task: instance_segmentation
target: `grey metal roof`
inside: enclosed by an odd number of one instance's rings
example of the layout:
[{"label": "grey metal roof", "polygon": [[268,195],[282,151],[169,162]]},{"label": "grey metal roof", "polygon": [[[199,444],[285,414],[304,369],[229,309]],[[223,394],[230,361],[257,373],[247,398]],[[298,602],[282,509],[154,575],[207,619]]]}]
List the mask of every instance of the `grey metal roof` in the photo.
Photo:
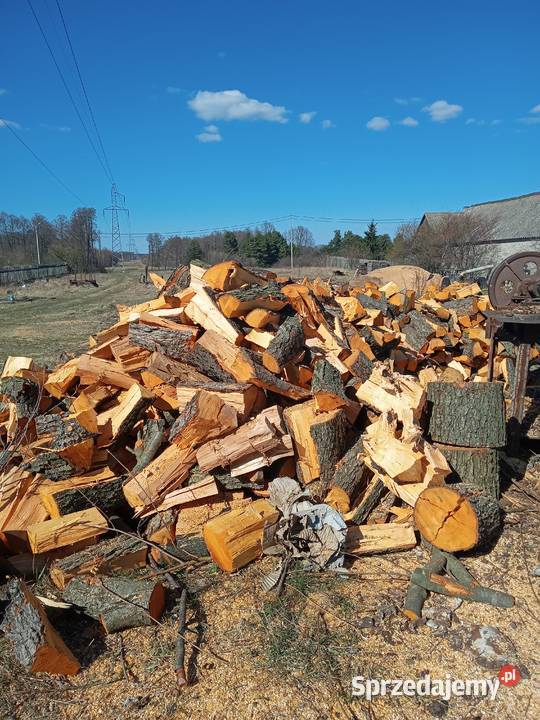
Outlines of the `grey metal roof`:
[{"label": "grey metal roof", "polygon": [[461,211],[456,213],[450,212],[444,212],[426,213],[421,220],[435,228],[438,222],[453,215],[471,215],[494,224],[494,235],[491,242],[498,242],[514,240],[540,239],[540,192],[535,192],[530,194],[494,201],[467,206]]}]

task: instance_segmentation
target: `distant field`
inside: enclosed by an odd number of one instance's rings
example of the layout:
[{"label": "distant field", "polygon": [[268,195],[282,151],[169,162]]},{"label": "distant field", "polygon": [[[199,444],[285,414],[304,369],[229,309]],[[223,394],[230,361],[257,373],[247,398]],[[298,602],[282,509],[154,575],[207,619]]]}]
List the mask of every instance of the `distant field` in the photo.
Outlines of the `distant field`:
[{"label": "distant field", "polygon": [[62,352],[78,354],[87,347],[88,336],[116,321],[117,317],[115,309],[116,304],[135,304],[155,297],[156,291],[152,285],[146,286],[137,281],[142,269],[138,266],[123,270],[115,269],[96,277],[99,287],[70,285],[67,277],[55,279],[48,282],[38,281],[16,290],[16,297],[30,297],[32,301],[9,304],[5,301],[5,290],[0,291],[0,316],[1,320],[0,349],[0,368],[8,355],[32,356],[38,363],[54,366]]}]

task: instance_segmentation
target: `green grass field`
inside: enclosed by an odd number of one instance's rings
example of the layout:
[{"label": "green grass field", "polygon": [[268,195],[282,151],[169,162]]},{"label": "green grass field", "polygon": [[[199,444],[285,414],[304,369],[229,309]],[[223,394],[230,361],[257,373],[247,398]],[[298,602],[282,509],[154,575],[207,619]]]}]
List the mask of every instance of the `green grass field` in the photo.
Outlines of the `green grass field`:
[{"label": "green grass field", "polygon": [[156,291],[153,285],[145,286],[138,281],[142,268],[137,266],[122,270],[116,269],[97,276],[98,288],[91,285],[71,286],[67,277],[46,281],[37,281],[27,286],[16,289],[16,298],[29,297],[30,301],[18,301],[12,304],[5,302],[5,290],[0,292],[0,316],[1,320],[0,349],[0,368],[8,355],[20,355],[33,357],[38,364],[52,367],[57,363],[62,352],[75,355],[87,348],[88,336],[117,321],[116,304],[132,305],[155,297]]}]

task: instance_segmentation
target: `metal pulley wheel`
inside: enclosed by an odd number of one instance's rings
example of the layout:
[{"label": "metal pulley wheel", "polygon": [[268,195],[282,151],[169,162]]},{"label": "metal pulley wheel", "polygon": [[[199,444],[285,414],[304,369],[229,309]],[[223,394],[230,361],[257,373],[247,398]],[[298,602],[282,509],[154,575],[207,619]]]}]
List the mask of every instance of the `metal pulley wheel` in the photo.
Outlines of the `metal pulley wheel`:
[{"label": "metal pulley wheel", "polygon": [[504,308],[516,303],[533,300],[540,301],[540,252],[530,251],[524,251],[510,256],[493,268],[488,279],[488,295],[493,308]]}]

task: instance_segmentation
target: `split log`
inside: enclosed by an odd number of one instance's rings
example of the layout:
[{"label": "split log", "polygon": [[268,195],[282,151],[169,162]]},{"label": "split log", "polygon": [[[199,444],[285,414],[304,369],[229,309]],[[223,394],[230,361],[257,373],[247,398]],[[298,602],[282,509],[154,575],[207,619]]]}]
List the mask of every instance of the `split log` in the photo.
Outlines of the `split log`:
[{"label": "split log", "polygon": [[364,403],[378,412],[382,412],[390,410],[394,411],[401,421],[407,421],[411,412],[415,420],[419,420],[425,404],[426,398],[425,390],[416,378],[389,372],[383,365],[376,365],[368,380],[362,383],[356,393],[358,400]]},{"label": "split log", "polygon": [[352,375],[360,379],[362,383],[366,382],[370,378],[374,368],[374,364],[365,353],[360,350],[353,350],[349,357],[345,358],[344,363]]},{"label": "split log", "polygon": [[221,439],[211,440],[200,447],[197,452],[197,461],[202,472],[206,472],[221,466],[230,467],[231,475],[235,477],[272,464],[275,460],[293,455],[292,441],[286,430],[282,417],[280,408],[273,406],[264,410],[252,420],[240,427],[233,433]]},{"label": "split log", "polygon": [[31,418],[36,414],[38,410],[40,391],[39,385],[27,379],[20,377],[14,376],[0,378],[0,395],[10,400],[15,406],[17,417],[19,419]]},{"label": "split log", "polygon": [[42,604],[31,592],[22,580],[12,580],[8,585],[10,599],[10,603],[5,613],[0,629],[12,644],[15,656],[24,667],[31,672],[45,672],[50,674],[67,675],[74,675],[80,670],[80,664],[49,621],[45,609]]},{"label": "split log", "polygon": [[238,289],[246,285],[252,285],[256,284],[263,285],[267,282],[261,277],[251,272],[245,268],[239,263],[233,260],[229,260],[214,265],[207,269],[202,276],[202,281],[214,290],[219,291],[226,292]]},{"label": "split log", "polygon": [[238,425],[236,410],[222,401],[218,395],[202,390],[193,396],[172,426],[169,433],[169,440],[177,444],[179,448],[188,448],[195,449],[204,442],[228,433],[236,429]]},{"label": "split log", "polygon": [[34,363],[32,358],[20,356],[7,356],[0,378],[10,377],[18,375],[20,370],[34,370]]},{"label": "split log", "polygon": [[244,321],[247,325],[255,329],[262,329],[269,326],[272,328],[277,328],[280,318],[279,314],[273,312],[262,308],[256,308],[252,310],[245,316]]},{"label": "split log", "polygon": [[111,444],[122,435],[130,432],[133,427],[146,408],[147,408],[155,397],[152,393],[141,385],[137,383],[132,386],[129,390],[120,396],[120,400],[118,404],[105,411],[98,416],[98,423],[100,436],[98,442],[99,447],[105,447]]},{"label": "split log", "polygon": [[165,604],[165,589],[161,583],[150,580],[137,580],[119,577],[99,576],[100,577],[81,579],[75,578],[69,582],[63,594],[64,599],[84,609],[85,613],[100,622],[107,634],[135,627],[148,626],[161,617]]},{"label": "split log", "polygon": [[199,325],[208,330],[216,331],[226,339],[235,345],[241,345],[244,336],[234,320],[226,319],[208,292],[203,288],[199,288],[185,309],[185,314],[194,324]]},{"label": "split log", "polygon": [[94,507],[101,511],[105,516],[118,513],[126,508],[126,502],[123,490],[124,477],[113,477],[102,481],[94,482],[90,481],[84,482],[81,477],[77,483],[70,480],[59,481],[40,490],[40,496],[43,504],[53,519],[64,516]]},{"label": "split log", "polygon": [[104,541],[63,558],[54,561],[50,570],[50,577],[55,586],[63,590],[72,578],[83,575],[110,574],[143,567],[146,565],[148,546],[137,538],[118,535],[111,539]]},{"label": "split log", "polygon": [[80,424],[76,418],[68,418],[63,421],[56,434],[49,446],[50,450],[69,462],[77,471],[86,471],[91,467],[94,448],[94,439],[95,433],[90,432],[87,428]]},{"label": "split log", "polygon": [[297,476],[305,485],[320,478],[320,468],[316,446],[310,431],[311,426],[317,418],[317,410],[315,400],[309,400],[303,403],[295,405],[285,409],[284,416],[288,429],[294,441],[297,460]]},{"label": "split log", "polygon": [[413,310],[407,314],[408,322],[402,327],[402,331],[408,345],[417,352],[421,352],[423,348],[427,345],[430,339],[435,335],[435,331],[433,327],[424,317],[419,311]]},{"label": "split log", "polygon": [[76,381],[78,376],[77,364],[77,360],[74,359],[61,366],[48,375],[47,381],[44,384],[44,390],[55,398],[60,399],[64,396]]},{"label": "split log", "polygon": [[0,541],[11,552],[19,552],[27,550],[27,528],[30,524],[43,521],[48,517],[48,513],[41,503],[39,492],[45,486],[51,484],[43,477],[26,471],[20,467],[13,467],[0,475]]},{"label": "split log", "polygon": [[373,510],[375,509],[381,500],[388,491],[386,486],[379,476],[375,475],[369,482],[358,503],[351,512],[350,520],[354,523],[360,525],[364,524]]},{"label": "split log", "polygon": [[190,470],[196,462],[196,451],[191,448],[182,448],[172,442],[165,450],[134,476],[128,479],[123,488],[124,495],[131,507],[140,509],[146,506],[150,508],[157,508],[161,499],[164,495],[180,486],[187,479]]},{"label": "split log", "polygon": [[214,518],[205,524],[203,531],[203,536],[212,559],[221,569],[227,572],[233,572],[244,566],[262,554],[265,531],[268,527],[276,523],[280,514],[265,498],[253,502],[245,507],[237,509]]},{"label": "split log", "polygon": [[270,283],[263,287],[259,286],[255,286],[245,289],[241,289],[222,294],[218,299],[219,306],[223,314],[228,318],[237,318],[245,315],[255,308],[261,308],[272,311],[278,312],[284,308],[288,301],[286,296],[281,292],[280,286],[275,283]]},{"label": "split log", "polygon": [[337,409],[317,416],[311,424],[310,433],[315,446],[319,468],[319,477],[323,485],[325,494],[333,475],[337,463],[343,456],[346,445],[348,424],[343,410]]},{"label": "split log", "polygon": [[239,421],[245,420],[255,411],[259,411],[263,409],[265,404],[265,396],[261,389],[249,383],[228,383],[206,382],[193,382],[180,385],[176,388],[180,411],[183,411],[189,401],[201,390],[216,395],[225,403],[235,409],[239,417]]},{"label": "split log", "polygon": [[461,482],[474,486],[498,499],[500,495],[500,450],[492,448],[480,448],[460,447],[436,443],[435,447],[445,456],[453,472],[448,478],[448,482]]},{"label": "split log", "polygon": [[338,510],[343,514],[349,512],[352,504],[359,491],[366,481],[366,468],[362,459],[363,445],[361,438],[351,447],[339,461],[336,466],[331,468],[332,476],[329,485],[328,491],[325,498],[325,502]]},{"label": "split log", "polygon": [[142,430],[137,433],[137,440],[133,452],[137,459],[137,461],[131,472],[135,476],[144,469],[154,458],[159,450],[163,441],[165,430],[165,421],[162,419],[158,420],[150,419],[144,423]]},{"label": "split log", "polygon": [[75,474],[76,470],[74,466],[58,454],[53,452],[46,452],[40,454],[31,461],[23,466],[24,469],[36,474],[40,474],[53,481],[65,479]]},{"label": "split log", "polygon": [[[141,318],[140,322],[130,324],[128,336],[131,344],[142,347],[150,351],[157,351],[175,359],[183,359],[186,354],[192,347],[196,339],[197,329],[189,326],[169,322],[167,326],[152,325],[143,323]],[[177,327],[170,327],[177,324]]]},{"label": "split log", "polygon": [[279,375],[285,365],[293,360],[303,351],[305,338],[300,320],[297,315],[286,319],[281,325],[266,350],[262,356],[264,366],[272,372]]},{"label": "split log", "polygon": [[47,520],[29,525],[27,529],[28,541],[32,553],[40,553],[71,545],[83,540],[96,537],[108,531],[108,523],[105,517],[95,508],[91,508],[54,519]]},{"label": "split log", "polygon": [[189,267],[185,265],[181,265],[173,271],[160,291],[160,296],[166,296],[164,297],[175,295],[186,289],[190,283],[190,271]]},{"label": "split log", "polygon": [[431,414],[429,422],[429,430],[432,440],[445,444],[459,446],[493,448],[504,447],[506,443],[505,418],[505,407],[502,383],[452,383],[438,382],[427,384],[427,395],[431,408]]},{"label": "split log", "polygon": [[[194,369],[193,365],[186,362],[180,362],[172,359],[158,352],[154,352],[150,357],[146,370],[141,373],[144,384],[151,389],[155,385],[162,383],[167,383],[175,386],[184,382],[204,382],[210,379],[207,375]],[[150,384],[145,381],[147,375],[155,376]]]},{"label": "split log", "polygon": [[348,529],[345,543],[346,554],[352,556],[376,554],[409,550],[417,545],[414,529],[410,526],[394,523],[354,526]]},{"label": "split log", "polygon": [[498,502],[494,497],[481,492],[476,487],[463,484],[457,484],[452,486],[430,487],[423,491],[415,504],[415,522],[423,537],[434,546],[449,552],[454,552],[468,550],[478,546],[482,546],[491,541],[500,528],[501,521]]},{"label": "split log", "polygon": [[128,389],[138,381],[122,370],[121,366],[114,362],[100,359],[87,354],[82,354],[76,361],[76,375],[94,378],[92,382],[100,381],[103,384]]}]

